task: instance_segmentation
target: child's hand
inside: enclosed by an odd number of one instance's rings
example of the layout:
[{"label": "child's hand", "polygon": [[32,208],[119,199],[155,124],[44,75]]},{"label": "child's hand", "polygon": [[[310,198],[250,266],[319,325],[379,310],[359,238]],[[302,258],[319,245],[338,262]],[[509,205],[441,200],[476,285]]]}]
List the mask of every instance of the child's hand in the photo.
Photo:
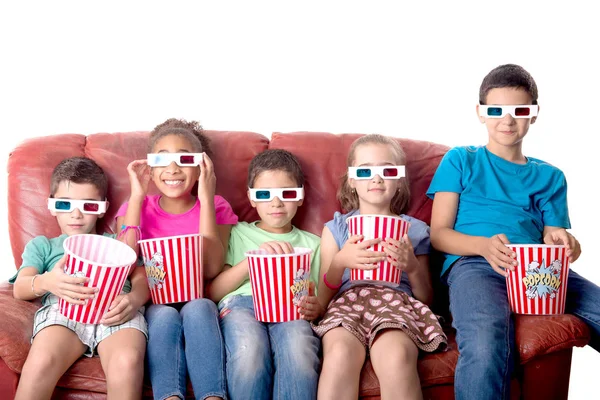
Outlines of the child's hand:
[{"label": "child's hand", "polygon": [[129,294],[119,294],[111,304],[107,313],[106,312],[99,323],[108,326],[114,326],[119,325],[128,321],[132,319],[135,315],[138,310],[132,305],[131,300]]},{"label": "child's hand", "polygon": [[356,235],[348,238],[342,249],[335,255],[335,265],[342,268],[346,268],[372,270],[378,267],[378,263],[386,259],[387,255],[385,252],[378,252],[367,250],[370,247],[381,242],[381,239],[376,239],[366,240],[360,243],[357,243],[364,237],[361,235]]},{"label": "child's hand", "polygon": [[581,253],[581,248],[580,244],[576,238],[572,234],[568,232],[564,229],[556,229],[552,230],[546,234],[543,240],[545,244],[554,245],[564,245],[566,248],[566,255],[569,257],[569,261],[572,262],[576,261],[579,257]]},{"label": "child's hand", "polygon": [[128,164],[127,169],[131,187],[131,197],[140,197],[142,198],[146,196],[148,189],[148,185],[151,178],[151,168],[148,166],[146,158],[142,160],[135,160]]},{"label": "child's hand", "polygon": [[517,261],[515,260],[516,254],[505,245],[510,243],[506,236],[503,234],[498,234],[488,238],[484,238],[484,243],[480,252],[480,255],[484,257],[492,267],[494,271],[503,276],[508,276],[508,272],[507,270],[514,271]]},{"label": "child's hand", "polygon": [[387,238],[383,245],[384,251],[387,255],[387,261],[392,265],[399,269],[408,273],[409,274],[416,270],[419,266],[419,263],[414,253],[414,250],[411,242],[406,233],[400,242],[391,238]]},{"label": "child's hand", "polygon": [[289,254],[294,253],[294,248],[290,243],[282,241],[271,241],[269,242],[265,242],[260,245],[260,249],[266,250],[270,254]]},{"label": "child's hand", "polygon": [[301,302],[298,308],[302,320],[312,321],[325,314],[325,310],[318,301],[314,293],[315,289],[315,283],[311,281],[309,283],[309,289],[308,296],[304,296],[301,298]]},{"label": "child's hand", "polygon": [[64,273],[64,267],[67,255],[65,255],[56,263],[51,271],[37,278],[43,281],[43,289],[55,295],[72,304],[76,304],[81,305],[85,304],[87,300],[95,297],[95,293],[99,290],[97,288],[85,287],[81,285],[88,282],[90,278],[84,277],[76,277],[68,275]]},{"label": "child's hand", "polygon": [[200,199],[201,205],[203,199],[213,200],[216,188],[216,177],[214,171],[214,166],[212,161],[205,152],[203,156],[202,162],[199,167],[200,169],[200,174],[198,184],[198,198]]}]

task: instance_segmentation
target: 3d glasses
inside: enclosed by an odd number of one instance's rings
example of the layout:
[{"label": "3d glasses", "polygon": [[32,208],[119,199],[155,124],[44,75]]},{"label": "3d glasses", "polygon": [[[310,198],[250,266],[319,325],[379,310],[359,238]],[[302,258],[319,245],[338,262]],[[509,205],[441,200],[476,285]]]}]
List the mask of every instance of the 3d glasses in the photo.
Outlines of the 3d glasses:
[{"label": "3d glasses", "polygon": [[405,166],[362,166],[360,167],[348,167],[348,177],[358,180],[363,180],[370,179],[377,175],[383,179],[399,179],[405,176]]},{"label": "3d glasses", "polygon": [[203,159],[203,153],[159,153],[147,154],[147,162],[150,167],[164,167],[168,166],[174,161],[178,166],[183,167],[192,167],[200,165]]},{"label": "3d glasses", "polygon": [[506,114],[510,114],[514,118],[531,118],[537,116],[539,105],[479,105],[479,115],[483,117],[492,118],[503,118]]},{"label": "3d glasses", "polygon": [[48,198],[48,209],[52,211],[61,212],[71,212],[77,207],[82,213],[87,214],[102,214],[106,212],[107,206],[107,201],[80,200],[64,199]]},{"label": "3d glasses", "polygon": [[267,202],[272,201],[276,196],[282,201],[298,201],[304,199],[304,191],[303,186],[299,188],[249,188],[250,196],[251,200],[257,202]]}]

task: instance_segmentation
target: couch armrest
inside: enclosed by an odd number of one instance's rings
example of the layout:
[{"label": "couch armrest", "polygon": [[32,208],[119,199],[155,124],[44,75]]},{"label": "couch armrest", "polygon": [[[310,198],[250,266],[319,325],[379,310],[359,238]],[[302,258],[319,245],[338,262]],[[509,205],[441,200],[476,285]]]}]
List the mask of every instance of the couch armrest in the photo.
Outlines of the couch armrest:
[{"label": "couch armrest", "polygon": [[588,326],[576,316],[569,314],[564,315],[544,316],[515,315],[515,320],[516,344],[519,350],[520,356],[520,363],[525,364],[536,357],[564,350],[569,349],[575,346],[580,347],[587,345],[590,339],[590,332]]},{"label": "couch armrest", "polygon": [[34,302],[16,300],[13,296],[13,286],[7,282],[2,282],[0,285],[0,357],[13,372],[20,373],[29,351],[30,347],[30,342],[32,334],[34,314],[41,304],[39,300]]}]

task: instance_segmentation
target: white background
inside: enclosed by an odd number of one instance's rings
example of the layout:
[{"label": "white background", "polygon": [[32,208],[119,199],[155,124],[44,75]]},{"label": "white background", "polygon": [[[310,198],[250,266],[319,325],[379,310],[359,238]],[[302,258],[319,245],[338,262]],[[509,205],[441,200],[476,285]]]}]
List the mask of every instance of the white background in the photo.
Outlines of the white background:
[{"label": "white background", "polygon": [[[372,1],[361,3],[304,2],[293,5],[283,2],[198,4],[189,2],[43,2],[35,3],[23,1],[15,5],[0,5],[0,131],[5,150],[0,152],[0,165],[5,165],[10,151],[24,138],[63,133],[84,133],[149,130],[170,116],[200,120],[206,129],[258,131],[268,136],[274,131],[312,130],[316,131],[378,133],[437,142],[449,145],[486,144],[486,131],[476,118],[475,110],[480,82],[488,71],[502,63],[519,63],[535,76],[539,89],[541,112],[525,141],[524,154],[550,161],[564,171],[568,180],[572,231],[582,244],[583,254],[573,268],[595,282],[600,283],[595,231],[599,221],[596,211],[598,174],[597,147],[590,144],[600,136],[597,121],[600,99],[597,11],[586,2],[493,2],[411,2],[409,6]],[[588,348],[575,350],[571,376],[571,399],[587,399],[596,387],[599,354]],[[15,270],[8,241],[6,224],[1,224],[0,279],[7,279]],[[6,221],[6,173],[0,174],[0,221]]]}]

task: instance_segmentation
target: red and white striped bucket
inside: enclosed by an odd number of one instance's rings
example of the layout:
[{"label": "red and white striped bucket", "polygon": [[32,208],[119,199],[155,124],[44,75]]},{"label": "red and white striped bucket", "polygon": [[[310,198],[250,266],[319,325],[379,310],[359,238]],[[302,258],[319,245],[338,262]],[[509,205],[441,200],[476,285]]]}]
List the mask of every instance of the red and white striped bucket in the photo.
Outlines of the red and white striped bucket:
[{"label": "red and white striped bucket", "polygon": [[516,259],[518,263],[514,271],[510,271],[506,281],[509,300],[512,311],[517,314],[546,315],[563,314],[565,309],[569,263],[565,247],[561,245],[520,245],[510,244],[506,246],[517,254]]},{"label": "red and white striped bucket", "polygon": [[64,270],[66,274],[81,277],[88,277],[89,281],[82,286],[99,288],[94,298],[88,300],[87,304],[81,305],[72,304],[60,298],[58,302],[59,310],[66,317],[77,322],[97,325],[113,301],[121,292],[129,273],[131,265],[135,263],[136,259],[135,251],[125,244],[115,239],[100,235],[92,234],[72,235],[64,240],[63,246],[67,257]]},{"label": "red and white striped bucket", "polygon": [[[347,222],[349,230],[349,236],[359,235],[363,235],[365,240],[376,239],[381,238],[384,242],[387,238],[391,238],[400,241],[407,232],[410,226],[409,222],[399,217],[394,216],[374,215],[357,215],[347,218]],[[379,268],[372,270],[350,269],[350,279],[353,281],[381,281],[399,284],[401,277],[401,271],[386,260],[379,262]],[[382,252],[383,249],[380,243],[369,248],[372,251]]]},{"label": "red and white striped bucket", "polygon": [[186,302],[203,297],[202,241],[202,236],[198,234],[139,240],[139,244],[144,263],[153,304],[164,304]]},{"label": "red and white striped bucket", "polygon": [[245,253],[248,259],[250,281],[252,289],[255,316],[258,321],[265,322],[286,322],[301,319],[297,307],[301,297],[308,294],[310,271],[310,265],[312,250],[307,248],[294,248],[294,254],[269,254],[264,250],[253,250]]}]

